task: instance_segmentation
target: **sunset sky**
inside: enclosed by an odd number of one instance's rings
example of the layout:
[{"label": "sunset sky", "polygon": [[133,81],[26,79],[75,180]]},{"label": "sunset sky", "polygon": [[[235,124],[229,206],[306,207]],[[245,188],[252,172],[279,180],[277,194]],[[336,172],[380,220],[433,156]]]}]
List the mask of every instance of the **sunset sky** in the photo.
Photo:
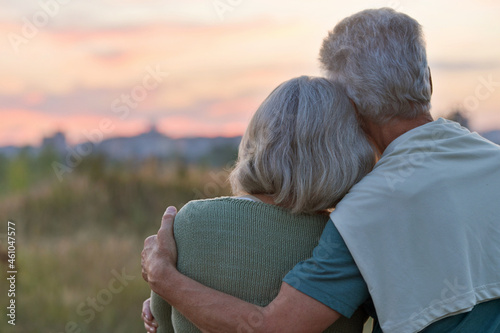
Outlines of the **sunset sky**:
[{"label": "sunset sky", "polygon": [[39,144],[42,138],[59,130],[66,133],[71,143],[87,141],[90,135],[107,137],[133,135],[144,131],[154,122],[162,132],[173,137],[194,136],[228,136],[241,135],[256,108],[273,88],[287,79],[301,75],[322,75],[317,58],[322,40],[340,19],[366,8],[392,7],[417,19],[424,26],[434,83],[433,116],[441,116],[458,107],[464,108],[471,120],[473,129],[480,131],[500,128],[500,0],[461,1],[443,0],[385,0],[379,1],[301,0],[181,0],[62,0],[18,1],[0,0],[0,146],[9,145]]}]

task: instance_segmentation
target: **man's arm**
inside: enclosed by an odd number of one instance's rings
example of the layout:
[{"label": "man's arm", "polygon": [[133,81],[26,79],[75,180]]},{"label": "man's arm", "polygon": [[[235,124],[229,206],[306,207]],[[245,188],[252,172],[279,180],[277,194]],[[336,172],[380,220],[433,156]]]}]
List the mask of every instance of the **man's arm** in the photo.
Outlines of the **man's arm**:
[{"label": "man's arm", "polygon": [[151,236],[146,239],[142,257],[143,276],[153,290],[179,311],[204,332],[322,332],[336,320],[340,317],[339,313],[285,283],[284,282],[277,297],[267,307],[260,307],[207,287],[179,273],[176,268],[177,252],[173,232],[173,223],[176,211],[174,207],[169,207],[163,216],[161,228],[156,236]]}]

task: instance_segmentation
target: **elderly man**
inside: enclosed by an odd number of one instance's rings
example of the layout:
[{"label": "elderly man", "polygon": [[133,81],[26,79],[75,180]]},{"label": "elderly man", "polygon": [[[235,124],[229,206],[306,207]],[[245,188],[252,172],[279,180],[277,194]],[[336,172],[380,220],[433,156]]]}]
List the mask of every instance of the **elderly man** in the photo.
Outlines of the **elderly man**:
[{"label": "elderly man", "polygon": [[362,304],[373,310],[371,314],[376,320],[374,332],[500,332],[500,185],[500,148],[457,124],[443,119],[433,120],[429,114],[432,86],[421,27],[413,18],[389,9],[363,11],[341,21],[325,40],[320,54],[322,63],[330,78],[343,84],[349,97],[355,106],[364,129],[380,152],[381,157],[372,172],[356,184],[335,209],[312,258],[298,264],[286,275],[277,298],[266,307],[259,307],[206,287],[180,274],[175,268],[176,252],[172,226],[176,210],[171,207],[167,210],[158,234],[147,239],[143,253],[143,275],[150,287],[205,332],[232,332],[245,330],[255,332],[320,332],[343,315],[348,317]]}]

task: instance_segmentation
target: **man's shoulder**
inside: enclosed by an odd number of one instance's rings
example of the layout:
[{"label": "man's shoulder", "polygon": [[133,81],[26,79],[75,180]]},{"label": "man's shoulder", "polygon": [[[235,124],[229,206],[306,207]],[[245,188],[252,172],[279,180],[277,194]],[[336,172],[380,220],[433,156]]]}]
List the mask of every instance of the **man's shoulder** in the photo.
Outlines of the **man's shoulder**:
[{"label": "man's shoulder", "polygon": [[457,123],[443,119],[439,119],[404,134],[393,141],[388,147],[371,172],[355,185],[340,203],[340,207],[347,202],[354,202],[358,205],[362,205],[366,202],[384,202],[384,206],[394,202],[414,198],[427,190],[434,189],[440,182],[452,177],[463,179],[469,174],[478,174],[491,177],[489,166],[497,167],[500,162],[500,146],[485,139],[475,132],[471,132]]},{"label": "man's shoulder", "polygon": [[403,134],[391,142],[382,156],[381,161],[388,160],[396,156],[412,154],[422,154],[427,155],[434,153],[448,152],[451,150],[461,153],[479,149],[491,150],[496,151],[500,154],[500,147],[492,142],[482,137],[478,133],[472,132],[458,123],[441,118],[413,129]]}]

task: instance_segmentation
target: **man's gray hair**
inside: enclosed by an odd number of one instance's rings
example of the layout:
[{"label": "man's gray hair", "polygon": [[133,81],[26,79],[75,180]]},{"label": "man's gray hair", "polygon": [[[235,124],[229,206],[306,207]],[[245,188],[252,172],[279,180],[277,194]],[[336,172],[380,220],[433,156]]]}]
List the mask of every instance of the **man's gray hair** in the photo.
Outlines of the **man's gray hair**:
[{"label": "man's gray hair", "polygon": [[356,183],[371,170],[375,162],[375,153],[357,121],[354,109],[341,85],[322,78],[302,76],[288,81],[277,87],[266,99],[255,113],[242,139],[239,149],[238,161],[230,176],[230,180],[234,194],[267,194],[272,196],[276,204],[289,209],[295,213],[313,213],[334,207],[349,190]]},{"label": "man's gray hair", "polygon": [[430,109],[431,91],[430,73],[428,66],[424,39],[421,26],[417,21],[405,14],[397,12],[389,8],[364,10],[339,22],[324,40],[320,53],[320,61],[329,78],[341,82],[346,88],[347,94],[355,104],[360,114],[373,122],[382,124],[395,117],[407,119],[412,119],[424,114],[429,114]]}]

